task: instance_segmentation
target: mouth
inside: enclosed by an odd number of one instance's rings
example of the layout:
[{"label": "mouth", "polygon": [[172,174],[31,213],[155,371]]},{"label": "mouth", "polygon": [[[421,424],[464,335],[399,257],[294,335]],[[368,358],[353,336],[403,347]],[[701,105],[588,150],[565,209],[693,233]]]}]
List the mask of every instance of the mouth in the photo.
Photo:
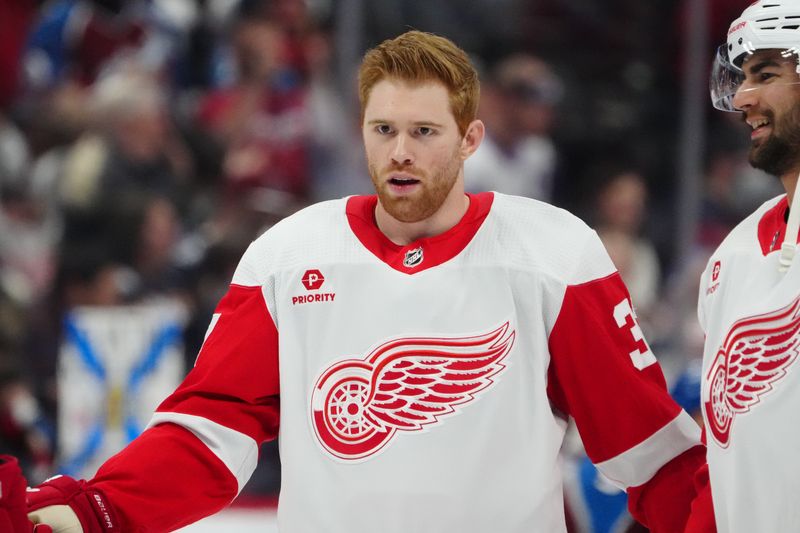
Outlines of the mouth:
[{"label": "mouth", "polygon": [[751,137],[752,140],[762,137],[768,134],[771,128],[771,121],[767,118],[759,118],[757,119],[748,119],[747,124],[752,128]]},{"label": "mouth", "polygon": [[406,175],[394,174],[389,177],[387,182],[391,190],[398,193],[408,192],[415,188],[421,181],[412,176]]}]

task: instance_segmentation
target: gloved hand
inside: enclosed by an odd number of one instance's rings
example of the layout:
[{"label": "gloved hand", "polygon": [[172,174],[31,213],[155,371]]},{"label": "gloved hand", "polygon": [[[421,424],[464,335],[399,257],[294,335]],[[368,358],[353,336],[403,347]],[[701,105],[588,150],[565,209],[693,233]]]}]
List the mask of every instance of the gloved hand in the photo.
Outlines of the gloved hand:
[{"label": "gloved hand", "polygon": [[[16,458],[6,455],[0,455],[0,531],[12,533],[29,533],[35,530],[26,515],[25,491],[27,483],[22,473]],[[39,533],[50,533],[45,528],[37,530]]]},{"label": "gloved hand", "polygon": [[[84,480],[78,480],[65,476],[57,476],[46,481],[37,487],[28,489],[27,494],[27,504],[28,518],[35,524],[45,524],[51,527],[53,533],[118,533],[122,531],[115,512],[101,491],[89,486]],[[38,526],[34,533],[49,533],[48,529],[38,529],[43,526]]]},{"label": "gloved hand", "polygon": [[691,505],[691,512],[685,529],[685,533],[716,533],[716,527],[711,487],[709,478],[708,465],[704,464],[698,471],[695,476],[695,489],[697,494]]}]

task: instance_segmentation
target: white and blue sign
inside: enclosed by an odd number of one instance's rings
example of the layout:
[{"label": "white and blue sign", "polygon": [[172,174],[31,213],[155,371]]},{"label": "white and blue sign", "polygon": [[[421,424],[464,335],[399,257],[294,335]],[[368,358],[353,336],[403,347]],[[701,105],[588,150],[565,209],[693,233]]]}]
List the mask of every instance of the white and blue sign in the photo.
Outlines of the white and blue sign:
[{"label": "white and blue sign", "polygon": [[81,478],[91,477],[106,459],[121,449],[140,434],[150,419],[154,410],[178,385],[185,375],[182,335],[187,315],[181,306],[170,303],[152,304],[120,307],[82,308],[74,310],[65,317],[58,373],[59,399],[59,435],[58,444],[59,472]]}]

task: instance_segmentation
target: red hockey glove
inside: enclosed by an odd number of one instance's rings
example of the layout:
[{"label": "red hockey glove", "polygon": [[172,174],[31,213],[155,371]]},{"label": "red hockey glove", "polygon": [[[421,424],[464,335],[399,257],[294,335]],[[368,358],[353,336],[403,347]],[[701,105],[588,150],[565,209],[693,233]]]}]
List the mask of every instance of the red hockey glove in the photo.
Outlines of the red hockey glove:
[{"label": "red hockey glove", "polygon": [[[36,524],[48,524],[54,533],[65,531],[81,531],[85,533],[121,533],[120,523],[114,510],[102,492],[89,486],[86,481],[78,480],[65,476],[57,476],[34,488],[28,489],[27,496],[28,517]],[[45,532],[37,526],[36,533]]]},{"label": "red hockey glove", "polygon": [[[27,483],[22,473],[16,458],[6,455],[0,455],[0,531],[12,533],[29,533],[33,531],[33,526],[28,519],[26,513],[25,492]],[[38,530],[42,533],[45,530]]]},{"label": "red hockey glove", "polygon": [[712,494],[709,477],[708,465],[704,464],[697,472],[694,479],[697,494],[691,506],[691,512],[688,522],[686,526],[685,533],[716,533],[716,528],[714,511],[713,506]]}]

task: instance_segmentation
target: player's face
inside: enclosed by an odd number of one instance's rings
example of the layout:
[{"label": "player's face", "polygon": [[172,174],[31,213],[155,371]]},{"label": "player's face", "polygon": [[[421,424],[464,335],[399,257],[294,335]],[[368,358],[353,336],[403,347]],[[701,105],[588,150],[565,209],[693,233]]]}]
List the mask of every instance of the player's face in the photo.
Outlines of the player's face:
[{"label": "player's face", "polygon": [[795,60],[783,58],[778,50],[765,50],[757,52],[747,59],[743,65],[745,79],[735,96],[733,102],[736,107],[742,110],[742,118],[752,128],[749,158],[751,165],[777,176],[781,176],[791,171],[796,171],[800,165],[800,87]]},{"label": "player's face", "polygon": [[398,80],[384,79],[372,88],[364,113],[362,129],[370,175],[382,206],[393,218],[402,222],[419,222],[427,219],[444,207],[463,205],[463,161],[474,151],[460,134],[450,107],[448,91],[443,84],[433,82],[420,85],[412,85]]}]

